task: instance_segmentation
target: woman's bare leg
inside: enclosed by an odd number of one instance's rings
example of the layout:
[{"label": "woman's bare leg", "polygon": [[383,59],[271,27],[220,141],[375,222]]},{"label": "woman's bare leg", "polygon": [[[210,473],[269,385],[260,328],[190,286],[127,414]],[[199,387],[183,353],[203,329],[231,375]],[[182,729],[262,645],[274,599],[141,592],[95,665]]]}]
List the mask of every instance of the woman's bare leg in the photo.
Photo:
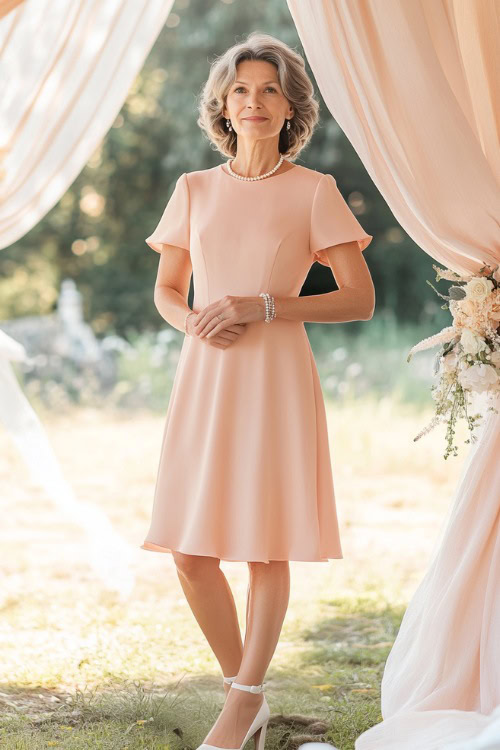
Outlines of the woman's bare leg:
[{"label": "woman's bare leg", "polygon": [[[250,582],[247,616],[247,625],[241,663],[236,682],[248,685],[257,685],[263,682],[268,667],[276,648],[285,615],[288,607],[290,587],[289,561],[271,561],[267,563],[249,562]],[[224,748],[232,748],[239,747],[263,700],[263,694],[231,689],[219,717],[204,740],[205,743]]]},{"label": "woman's bare leg", "polygon": [[[192,611],[218,661],[225,676],[235,676],[238,672],[242,658],[243,646],[234,598],[228,582],[220,566],[220,558],[190,555],[174,551],[173,555],[181,585]],[[227,695],[230,686],[224,683]]]}]

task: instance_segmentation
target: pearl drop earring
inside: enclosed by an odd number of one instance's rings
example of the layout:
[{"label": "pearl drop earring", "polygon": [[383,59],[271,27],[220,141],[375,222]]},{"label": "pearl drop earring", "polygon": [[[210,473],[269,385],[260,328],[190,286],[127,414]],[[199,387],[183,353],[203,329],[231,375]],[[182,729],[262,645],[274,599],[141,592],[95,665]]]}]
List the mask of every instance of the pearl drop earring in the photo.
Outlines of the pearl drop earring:
[{"label": "pearl drop earring", "polygon": [[226,119],[226,126],[228,127],[229,131],[232,131],[231,123],[229,119]]},{"label": "pearl drop earring", "polygon": [[287,122],[286,129],[289,130],[290,130],[290,120],[287,120]]}]

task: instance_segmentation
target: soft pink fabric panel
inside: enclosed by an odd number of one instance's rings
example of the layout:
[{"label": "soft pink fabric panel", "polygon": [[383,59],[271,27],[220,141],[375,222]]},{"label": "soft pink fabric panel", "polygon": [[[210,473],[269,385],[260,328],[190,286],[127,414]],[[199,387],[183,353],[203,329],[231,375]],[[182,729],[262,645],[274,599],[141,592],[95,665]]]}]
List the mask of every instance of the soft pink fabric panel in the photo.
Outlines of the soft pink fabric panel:
[{"label": "soft pink fabric panel", "polygon": [[498,138],[500,127],[500,109],[498,75],[500,69],[498,35],[500,4],[490,0],[483,2],[445,2],[441,0],[351,0],[342,3],[329,0],[288,0],[288,5],[319,88],[330,112],[348,137],[398,222],[422,249],[438,261],[457,271],[475,271],[485,262],[495,263],[500,257],[500,152]]}]

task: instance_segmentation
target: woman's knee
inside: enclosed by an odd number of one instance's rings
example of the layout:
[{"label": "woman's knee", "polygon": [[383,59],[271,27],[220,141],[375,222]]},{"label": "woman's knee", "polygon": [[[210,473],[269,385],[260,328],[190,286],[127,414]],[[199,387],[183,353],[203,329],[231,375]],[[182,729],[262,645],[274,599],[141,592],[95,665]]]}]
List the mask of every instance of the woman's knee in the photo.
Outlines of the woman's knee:
[{"label": "woman's knee", "polygon": [[220,559],[215,557],[186,554],[178,551],[172,551],[172,553],[177,570],[185,576],[191,578],[204,574],[210,569],[219,567]]}]

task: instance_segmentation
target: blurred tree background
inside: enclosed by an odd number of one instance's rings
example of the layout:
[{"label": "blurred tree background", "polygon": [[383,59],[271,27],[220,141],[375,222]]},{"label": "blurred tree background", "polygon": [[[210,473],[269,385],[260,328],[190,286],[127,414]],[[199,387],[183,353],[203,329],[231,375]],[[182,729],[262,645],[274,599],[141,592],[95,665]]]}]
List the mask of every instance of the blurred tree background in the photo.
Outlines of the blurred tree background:
[{"label": "blurred tree background", "polygon": [[[180,173],[212,167],[225,159],[211,145],[196,124],[198,97],[214,57],[255,29],[277,36],[305,56],[285,1],[281,0],[177,0],[144,66],[113,125],[76,180],[49,214],[25,237],[0,253],[0,319],[46,314],[54,311],[62,278],[73,278],[84,298],[84,316],[98,336],[113,333],[125,336],[166,326],[153,304],[153,291],[159,256],[145,245],[144,238],[154,229]],[[375,236],[365,255],[376,285],[376,317],[399,324],[414,323],[427,335],[448,322],[448,315],[441,310],[435,294],[424,281],[435,277],[431,259],[403,232],[375,187],[351,145],[326,108],[315,83],[316,94],[321,103],[321,120],[308,147],[296,162],[334,175],[341,191],[366,231]],[[301,294],[316,294],[337,288],[329,268],[314,263]],[[362,322],[348,323],[350,333],[356,333]],[[192,285],[188,302],[192,303]]]}]

